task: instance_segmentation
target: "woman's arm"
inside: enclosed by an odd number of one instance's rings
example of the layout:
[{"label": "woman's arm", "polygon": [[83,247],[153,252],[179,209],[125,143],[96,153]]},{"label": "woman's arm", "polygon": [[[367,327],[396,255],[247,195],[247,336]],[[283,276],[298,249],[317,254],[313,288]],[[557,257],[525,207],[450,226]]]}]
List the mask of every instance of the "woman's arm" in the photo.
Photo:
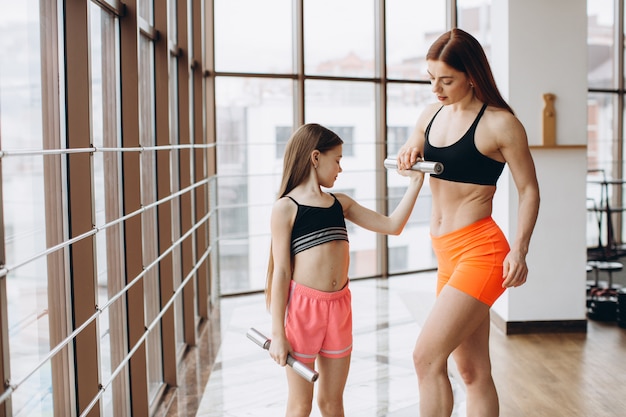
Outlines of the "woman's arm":
[{"label": "woman's arm", "polygon": [[515,287],[521,285],[526,281],[528,270],[525,259],[529,248],[531,236],[535,226],[539,211],[540,195],[534,162],[528,146],[526,132],[518,119],[511,115],[507,115],[508,127],[503,126],[499,131],[504,133],[497,139],[500,151],[508,164],[517,189],[519,199],[518,208],[518,220],[515,238],[511,245],[511,251],[504,260],[503,287]]},{"label": "woman's arm", "polygon": [[411,180],[401,201],[391,215],[387,216],[381,214],[373,210],[364,207],[348,196],[340,193],[336,195],[343,208],[345,218],[366,229],[379,233],[397,235],[402,231],[407,223],[424,180],[424,173],[417,171],[403,170],[398,172],[404,176],[410,176]]}]

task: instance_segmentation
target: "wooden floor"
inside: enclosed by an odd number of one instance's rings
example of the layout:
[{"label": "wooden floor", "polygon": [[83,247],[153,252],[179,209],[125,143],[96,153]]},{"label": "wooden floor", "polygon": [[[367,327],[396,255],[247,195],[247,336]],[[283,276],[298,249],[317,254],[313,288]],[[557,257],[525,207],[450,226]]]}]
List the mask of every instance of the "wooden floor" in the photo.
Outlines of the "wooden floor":
[{"label": "wooden floor", "polygon": [[[626,416],[626,330],[613,323],[596,322],[589,320],[587,333],[505,335],[493,324],[491,332],[491,350],[494,376],[500,399],[502,417],[609,417]],[[415,338],[434,298],[434,273],[426,273],[379,280],[352,281],[355,338],[351,369],[345,395],[346,415],[352,417],[418,417],[419,402],[416,379],[412,367],[411,352]],[[188,352],[181,374],[181,386],[170,391],[156,417],[280,416],[284,414],[286,388],[283,371],[269,360],[267,354],[245,338],[244,333],[250,326],[267,331],[270,317],[265,313],[261,294],[223,299],[217,321],[204,327],[199,344]],[[451,377],[455,394],[454,416],[465,416],[465,391],[457,376],[452,372]],[[311,416],[320,416],[316,409]]]},{"label": "wooden floor", "polygon": [[610,417],[626,416],[626,330],[619,327],[614,323],[605,323],[588,320],[588,334],[559,334],[505,335],[492,325],[491,348],[494,378],[499,392],[502,416],[519,417],[525,416],[542,417],[566,416],[571,417]]}]

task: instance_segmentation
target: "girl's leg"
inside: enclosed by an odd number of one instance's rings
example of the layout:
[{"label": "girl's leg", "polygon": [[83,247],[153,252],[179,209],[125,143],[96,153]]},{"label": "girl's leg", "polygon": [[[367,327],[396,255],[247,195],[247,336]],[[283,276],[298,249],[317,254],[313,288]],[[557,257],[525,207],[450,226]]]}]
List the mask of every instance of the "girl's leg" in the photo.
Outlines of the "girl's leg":
[{"label": "girl's leg", "polygon": [[350,356],[342,358],[326,358],[319,355],[318,360],[319,375],[317,400],[321,413],[324,417],[344,417],[343,400],[343,394],[347,379],[350,363]]},{"label": "girl's leg", "polygon": [[477,330],[489,316],[489,307],[485,304],[466,294],[450,286],[445,286],[440,293],[418,337],[413,354],[414,363],[419,382],[420,404],[420,417],[448,417],[452,414],[453,404],[452,391],[447,370],[447,361],[451,353]]},{"label": "girl's leg", "polygon": [[480,325],[478,329],[457,348],[453,353],[454,358],[458,369],[464,381],[467,388],[467,417],[497,417],[499,414],[499,403],[496,389],[491,372],[491,364],[489,352],[489,340],[490,320],[488,315]]},{"label": "girl's leg", "polygon": [[[310,414],[312,409],[313,391],[313,384],[309,382],[296,373],[291,367],[285,365],[288,383],[288,397],[286,411],[286,417],[308,417]],[[306,365],[313,369],[313,363]]]}]

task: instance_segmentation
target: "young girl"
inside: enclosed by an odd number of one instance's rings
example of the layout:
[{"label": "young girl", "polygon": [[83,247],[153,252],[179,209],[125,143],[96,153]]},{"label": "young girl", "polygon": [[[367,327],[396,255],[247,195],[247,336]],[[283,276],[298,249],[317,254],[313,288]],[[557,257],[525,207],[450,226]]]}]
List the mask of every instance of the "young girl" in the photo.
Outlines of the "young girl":
[{"label": "young girl", "polygon": [[[341,171],[342,140],[333,132],[317,124],[306,124],[298,129],[288,141],[285,152],[283,176],[278,199],[273,206],[271,218],[271,243],[266,292],[268,306],[272,319],[270,355],[281,366],[285,366],[288,353],[313,368],[316,361],[319,374],[317,399],[322,416],[343,416],[343,393],[348,374],[352,344],[351,294],[348,286],[349,246],[344,218],[374,232],[398,235],[406,224],[424,180],[424,173],[405,169],[397,172],[410,178],[410,183],[402,200],[390,216],[385,216],[362,206],[345,194],[323,192],[322,187],[331,188]],[[286,416],[309,416],[312,408],[313,385],[286,367],[289,390]]]}]

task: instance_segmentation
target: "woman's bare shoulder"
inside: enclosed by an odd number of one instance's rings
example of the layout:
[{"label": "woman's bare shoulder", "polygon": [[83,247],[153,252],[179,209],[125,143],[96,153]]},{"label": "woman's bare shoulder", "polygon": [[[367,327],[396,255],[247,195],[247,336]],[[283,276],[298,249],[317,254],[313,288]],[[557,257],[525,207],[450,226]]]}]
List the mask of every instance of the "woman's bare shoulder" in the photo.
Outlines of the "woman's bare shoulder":
[{"label": "woman's bare shoulder", "polygon": [[509,139],[517,139],[521,137],[526,138],[525,128],[519,119],[512,113],[505,109],[489,106],[485,112],[483,117],[485,126],[487,127],[489,131],[499,138],[504,140]]},{"label": "woman's bare shoulder", "polygon": [[492,106],[488,106],[484,114],[483,118],[490,124],[497,125],[501,127],[510,126],[522,126],[517,116],[512,113],[506,109]]},{"label": "woman's bare shoulder", "polygon": [[419,120],[426,124],[427,125],[430,121],[441,108],[442,106],[440,103],[436,102],[427,105],[423,110],[420,115]]}]

